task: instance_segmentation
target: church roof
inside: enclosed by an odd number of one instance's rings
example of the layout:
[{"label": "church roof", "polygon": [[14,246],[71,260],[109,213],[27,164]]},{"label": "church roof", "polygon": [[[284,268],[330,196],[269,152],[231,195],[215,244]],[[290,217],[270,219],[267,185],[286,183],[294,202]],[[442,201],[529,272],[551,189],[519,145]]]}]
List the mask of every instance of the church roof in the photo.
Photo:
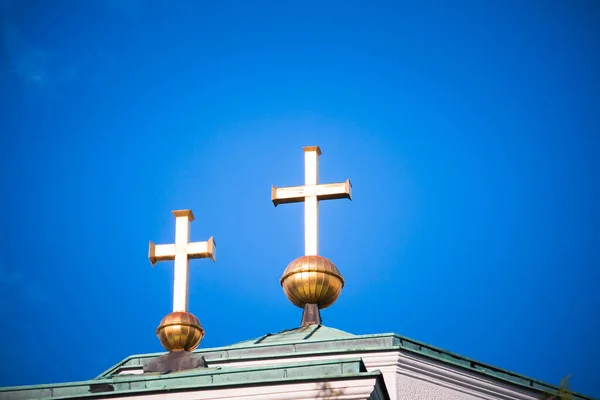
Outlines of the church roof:
[{"label": "church roof", "polygon": [[[246,387],[257,384],[266,385],[273,385],[309,382],[325,382],[341,379],[376,379],[380,388],[386,388],[380,371],[368,372],[360,358],[350,358],[342,360],[327,360],[240,368],[230,367],[225,368],[215,367],[193,369],[168,373],[148,373],[141,375],[129,374],[98,378],[92,380],[68,383],[4,388],[0,388],[0,398],[8,400],[43,399],[50,399],[54,400],[76,398],[97,398],[147,395],[168,392],[187,391],[239,387]],[[382,389],[381,393],[386,396],[387,391]]]},{"label": "church roof", "polygon": [[327,327],[323,325],[310,325],[297,328],[285,330],[274,334],[269,333],[258,338],[240,342],[232,345],[229,347],[245,347],[259,345],[265,345],[291,343],[306,342],[327,341],[352,338],[357,336],[334,328]]},{"label": "church roof", "polygon": [[[95,397],[116,395],[115,391],[122,395],[152,393],[161,390],[193,390],[226,385],[247,385],[257,383],[282,383],[304,381],[317,381],[326,375],[330,378],[337,376],[344,378],[381,378],[380,371],[368,372],[358,355],[368,352],[391,351],[403,351],[439,361],[498,380],[514,385],[547,393],[557,393],[558,387],[479,362],[469,358],[392,333],[365,335],[356,335],[321,325],[310,325],[263,336],[224,347],[199,349],[193,352],[206,358],[209,367],[168,373],[169,374],[149,373],[141,374],[142,365],[165,353],[155,353],[130,356],[92,380],[72,383],[18,387],[0,389],[0,397],[9,399],[50,398],[55,399],[90,396]],[[281,359],[279,363],[268,365],[232,366],[227,364],[238,361],[259,361]],[[306,362],[307,357],[318,355],[338,355],[334,360],[313,359]],[[572,400],[594,400],[579,394],[573,394]]]},{"label": "church roof", "polygon": [[[194,353],[204,356],[209,366],[216,366],[239,360],[255,360],[279,358],[283,359],[318,355],[335,354],[352,357],[358,354],[373,351],[382,351],[401,350],[446,363],[462,369],[475,372],[514,385],[547,393],[557,393],[558,387],[547,383],[499,368],[393,333],[357,335],[321,325],[310,325],[266,335],[224,347],[198,349]],[[104,372],[98,378],[108,377],[131,370],[139,370],[144,363],[165,353],[155,353],[131,356]],[[593,400],[593,398],[579,394],[574,394],[572,400]]]}]

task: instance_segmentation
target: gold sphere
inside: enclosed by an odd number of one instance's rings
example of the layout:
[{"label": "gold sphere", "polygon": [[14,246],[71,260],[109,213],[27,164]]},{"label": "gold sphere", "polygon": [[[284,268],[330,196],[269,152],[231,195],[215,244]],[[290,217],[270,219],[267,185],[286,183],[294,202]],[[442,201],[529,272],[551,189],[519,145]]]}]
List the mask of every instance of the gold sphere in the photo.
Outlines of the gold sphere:
[{"label": "gold sphere", "polygon": [[156,331],[156,333],[163,347],[169,351],[192,351],[197,347],[204,336],[205,332],[197,317],[188,312],[176,311],[168,314],[163,318]]},{"label": "gold sphere", "polygon": [[336,266],[329,260],[322,256],[301,256],[290,263],[284,272],[280,282],[287,297],[293,304],[301,308],[306,304],[312,303],[317,304],[320,309],[326,308],[332,305],[338,298],[344,285],[344,280]]}]

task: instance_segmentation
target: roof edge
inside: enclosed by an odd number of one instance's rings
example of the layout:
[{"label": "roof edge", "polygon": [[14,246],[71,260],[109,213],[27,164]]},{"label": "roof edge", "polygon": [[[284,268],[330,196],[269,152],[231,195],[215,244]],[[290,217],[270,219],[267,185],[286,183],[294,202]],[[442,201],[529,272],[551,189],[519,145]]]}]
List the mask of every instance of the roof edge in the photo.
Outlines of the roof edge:
[{"label": "roof edge", "polygon": [[[402,350],[451,364],[457,367],[476,372],[515,385],[542,392],[555,394],[560,390],[558,386],[482,362],[470,358],[396,333],[381,333],[377,334],[354,335],[352,337],[316,340],[305,343],[307,344],[383,338],[392,338],[391,345],[379,348],[362,348],[361,351],[382,351],[395,349]],[[263,343],[253,344],[253,339],[236,343],[237,344],[194,350],[195,355],[210,352],[217,352],[249,349],[288,346],[292,344],[288,342],[276,343]],[[145,359],[160,356],[166,352],[153,353],[134,355],[128,357],[99,375],[96,379],[102,379],[123,366],[129,361],[135,359]],[[312,354],[324,354],[323,350],[313,352],[309,351],[291,354],[288,356],[306,356]],[[359,351],[354,349],[337,349],[326,353],[330,354]],[[595,400],[591,397],[577,392],[569,391],[574,395],[582,399]],[[278,354],[273,356],[249,357],[253,359],[272,358],[281,358],[287,355]],[[250,342],[246,345],[231,347],[243,342]],[[279,332],[288,332],[295,329],[288,329]],[[256,339],[264,337],[264,335]]]},{"label": "roof edge", "polygon": [[[158,381],[165,382],[204,376],[251,373],[259,371],[269,371],[284,370],[309,367],[309,371],[315,370],[315,374],[311,373],[304,376],[292,376],[288,377],[287,373],[279,377],[273,377],[257,380],[226,381],[211,383],[202,383],[194,385],[178,385],[167,387],[169,385],[142,388],[134,390],[114,391],[103,393],[85,393],[73,394],[77,397],[93,397],[120,396],[127,393],[143,393],[182,390],[193,388],[238,386],[247,384],[252,385],[259,385],[280,382],[290,383],[310,380],[315,381],[337,379],[349,379],[382,376],[379,370],[368,372],[362,359],[358,357],[350,358],[312,361],[249,367],[225,367],[201,368],[174,372],[167,374],[155,373],[139,375],[121,375],[107,378],[51,384],[6,387],[0,388],[0,394],[10,392],[21,392],[39,390],[50,390],[59,388],[80,387],[99,385],[120,385],[129,383]],[[340,365],[341,371],[348,371],[335,374],[321,374],[314,368]],[[72,396],[58,396],[51,399],[70,398]]]}]

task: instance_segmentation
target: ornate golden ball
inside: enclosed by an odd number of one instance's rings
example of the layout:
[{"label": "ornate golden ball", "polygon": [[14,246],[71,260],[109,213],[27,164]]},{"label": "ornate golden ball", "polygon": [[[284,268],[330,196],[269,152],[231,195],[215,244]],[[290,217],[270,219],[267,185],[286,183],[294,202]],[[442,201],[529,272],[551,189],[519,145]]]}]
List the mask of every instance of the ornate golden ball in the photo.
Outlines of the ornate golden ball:
[{"label": "ornate golden ball", "polygon": [[192,351],[197,347],[204,336],[205,332],[196,316],[188,312],[176,311],[168,314],[163,318],[156,331],[156,333],[163,347],[169,351]]},{"label": "ornate golden ball", "polygon": [[302,309],[306,303],[316,303],[320,309],[326,308],[333,304],[337,299],[344,285],[344,280],[336,266],[329,260],[320,256],[303,256],[290,263],[284,272],[280,282],[286,295],[291,302]]}]

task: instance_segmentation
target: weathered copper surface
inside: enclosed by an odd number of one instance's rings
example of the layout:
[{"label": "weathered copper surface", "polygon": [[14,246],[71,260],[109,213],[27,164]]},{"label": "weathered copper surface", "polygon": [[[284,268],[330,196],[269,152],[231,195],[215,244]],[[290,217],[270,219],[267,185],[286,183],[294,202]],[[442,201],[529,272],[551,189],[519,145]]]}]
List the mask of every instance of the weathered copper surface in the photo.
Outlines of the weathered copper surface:
[{"label": "weathered copper surface", "polygon": [[156,333],[162,345],[169,351],[192,351],[198,346],[205,333],[197,317],[188,312],[178,311],[170,313],[164,317],[157,329]]},{"label": "weathered copper surface", "polygon": [[317,325],[321,325],[322,322],[319,309],[317,304],[312,303],[308,303],[304,305],[301,323],[301,326]]},{"label": "weathered copper surface", "polygon": [[161,373],[175,371],[187,370],[197,368],[206,368],[207,364],[205,358],[202,356],[195,355],[187,351],[179,351],[175,352],[170,352],[163,355],[148,362],[143,365],[143,373],[153,372],[157,372]]},{"label": "weathered copper surface", "polygon": [[326,308],[333,304],[337,299],[344,285],[344,281],[342,276],[336,266],[329,260],[321,256],[313,255],[308,256],[303,256],[291,262],[284,272],[280,282],[287,297],[293,304],[303,309],[305,304],[312,303],[317,304],[318,308]]}]

